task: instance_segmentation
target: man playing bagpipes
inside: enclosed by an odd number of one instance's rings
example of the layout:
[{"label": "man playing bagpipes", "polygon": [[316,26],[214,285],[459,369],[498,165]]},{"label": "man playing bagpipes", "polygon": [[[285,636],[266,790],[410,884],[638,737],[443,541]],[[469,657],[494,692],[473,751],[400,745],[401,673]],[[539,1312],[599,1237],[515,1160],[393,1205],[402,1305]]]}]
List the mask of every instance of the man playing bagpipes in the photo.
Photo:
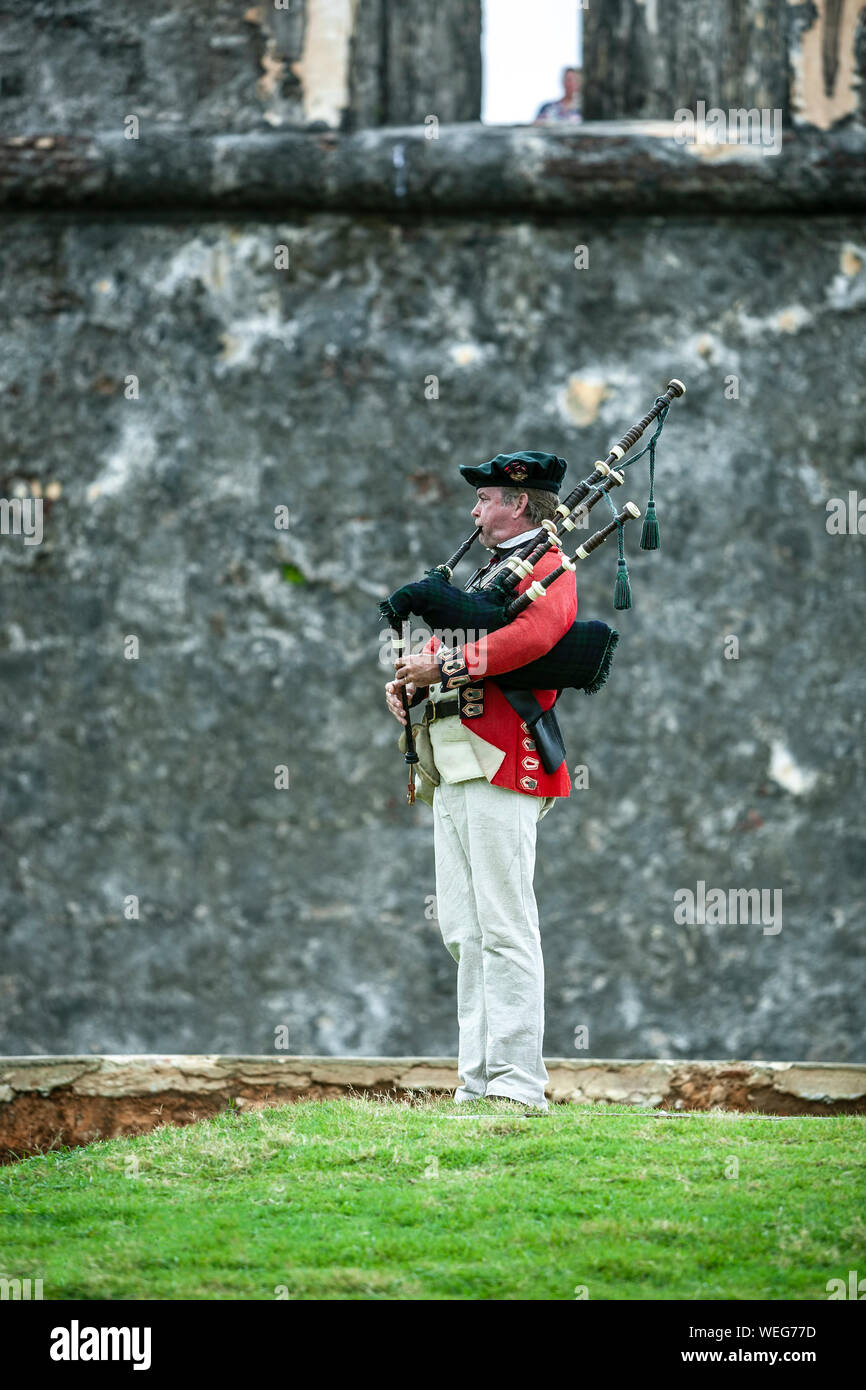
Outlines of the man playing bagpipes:
[{"label": "man playing bagpipes", "polygon": [[[494,679],[547,653],[574,623],[578,609],[575,583],[553,584],[543,603],[534,603],[506,626],[464,646],[447,649],[434,635],[419,655],[403,655],[395,664],[397,678],[386,687],[387,704],[398,719],[405,722],[399,691],[403,685],[413,704],[426,692],[431,704],[425,719],[438,780],[432,792],[438,921],[445,945],[458,964],[459,1074],[458,1102],[497,1096],[545,1110],[548,1076],[542,1056],[544,1017],[544,971],[533,881],[537,824],[558,797],[568,797],[571,785],[565,761],[547,772],[526,721]],[[555,455],[533,452],[498,456],[481,467],[461,466],[461,474],[478,490],[473,514],[482,544],[493,551],[493,557],[470,580],[466,589],[485,588],[502,569],[510,551],[541,534],[541,521],[553,517],[567,464]],[[558,566],[563,554],[555,544],[532,570],[533,579],[541,579]],[[555,689],[530,692],[543,710],[551,710],[559,693]],[[526,577],[516,591],[521,593],[531,581]]]},{"label": "man playing bagpipes", "polygon": [[[544,971],[533,881],[537,825],[558,798],[570,795],[570,781],[554,705],[563,688],[595,693],[606,681],[618,634],[601,621],[577,622],[576,566],[616,531],[620,553],[613,606],[630,608],[631,596],[623,549],[623,524],[641,512],[629,501],[618,514],[608,494],[624,482],[623,470],[649,450],[651,489],[640,547],[658,549],[658,527],[653,496],[655,445],[670,404],[686,388],[674,379],[650,410],[560,504],[558,493],[568,465],[557,456],[533,451],[498,456],[479,467],[463,465],[459,471],[476,490],[475,532],[446,564],[428,572],[426,579],[394,591],[379,607],[395,633],[396,679],[386,686],[387,707],[406,726],[401,745],[410,768],[409,801],[414,800],[414,771],[421,771],[421,796],[433,807],[438,921],[443,940],[458,966],[459,1077],[455,1103],[494,1098],[545,1113],[548,1076],[543,1059]],[[561,542],[605,498],[614,518],[567,557]],[[454,566],[477,538],[494,553],[460,591],[450,583]],[[410,613],[423,617],[435,631],[420,654],[410,655],[400,634]],[[444,627],[486,628],[483,637],[446,647],[434,629]],[[620,461],[654,418],[659,422],[649,446],[624,463]],[[412,727],[409,710],[427,695],[423,723]]]}]

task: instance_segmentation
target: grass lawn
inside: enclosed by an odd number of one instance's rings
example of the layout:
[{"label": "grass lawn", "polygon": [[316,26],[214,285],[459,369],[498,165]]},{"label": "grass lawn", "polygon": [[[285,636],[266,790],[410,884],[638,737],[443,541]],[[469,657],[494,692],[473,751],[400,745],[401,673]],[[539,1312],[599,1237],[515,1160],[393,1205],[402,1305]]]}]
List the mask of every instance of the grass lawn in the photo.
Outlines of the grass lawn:
[{"label": "grass lawn", "polygon": [[541,1118],[494,1113],[482,1103],[471,1116],[444,1100],[421,1100],[411,1105],[352,1098],[303,1102],[246,1113],[225,1112],[207,1121],[31,1158],[0,1169],[0,1274],[43,1279],[44,1299],[376,1299],[571,1300],[581,1294],[595,1300],[827,1300],[826,1281],[866,1269],[866,1117],[778,1118],[720,1112],[666,1118],[630,1107],[560,1106]]}]

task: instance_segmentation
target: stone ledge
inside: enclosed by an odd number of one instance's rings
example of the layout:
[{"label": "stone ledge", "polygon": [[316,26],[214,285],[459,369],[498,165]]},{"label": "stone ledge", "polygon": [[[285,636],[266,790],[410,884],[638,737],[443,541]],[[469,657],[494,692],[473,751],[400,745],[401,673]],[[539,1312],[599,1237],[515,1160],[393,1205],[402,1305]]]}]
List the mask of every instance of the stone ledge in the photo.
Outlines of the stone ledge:
[{"label": "stone ledge", "polygon": [[542,213],[546,215],[611,212],[631,214],[857,211],[866,207],[866,130],[855,126],[827,133],[785,130],[780,153],[771,155],[750,144],[678,145],[672,122],[590,122],[565,131],[469,124],[442,125],[437,140],[428,139],[424,126],[378,128],[349,134],[276,131],[236,135],[211,135],[153,126],[137,141],[127,141],[120,131],[104,130],[77,135],[38,133],[0,138],[0,206],[94,209],[266,209],[273,212],[347,211],[392,214]]},{"label": "stone ledge", "polygon": [[[147,1132],[164,1123],[187,1124],[217,1113],[230,1103],[254,1109],[304,1098],[326,1099],[352,1094],[408,1099],[419,1093],[450,1092],[458,1083],[455,1059],[427,1057],[384,1058],[350,1057],[175,1055],[137,1055],[0,1057],[0,1159],[5,1161],[54,1147]],[[746,1113],[794,1115],[866,1114],[866,1064],[718,1060],[547,1059],[552,1103],[625,1104],[685,1112],[718,1108]]]}]

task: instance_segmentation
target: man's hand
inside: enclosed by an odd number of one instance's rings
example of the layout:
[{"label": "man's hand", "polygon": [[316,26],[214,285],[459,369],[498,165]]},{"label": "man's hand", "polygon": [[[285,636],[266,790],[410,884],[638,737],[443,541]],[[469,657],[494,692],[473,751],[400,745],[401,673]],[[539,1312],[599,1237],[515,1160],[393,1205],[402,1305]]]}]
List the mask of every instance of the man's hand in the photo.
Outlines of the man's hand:
[{"label": "man's hand", "polygon": [[414,689],[425,688],[441,680],[441,673],[435,656],[429,653],[415,654],[398,657],[394,662],[398,684],[411,684]]},{"label": "man's hand", "polygon": [[[399,682],[393,681],[387,684],[385,688],[386,700],[388,707],[394,716],[405,726],[406,722],[406,717],[403,711],[401,696],[401,686]],[[411,700],[416,688],[413,684],[409,683],[405,687],[408,700]]]}]

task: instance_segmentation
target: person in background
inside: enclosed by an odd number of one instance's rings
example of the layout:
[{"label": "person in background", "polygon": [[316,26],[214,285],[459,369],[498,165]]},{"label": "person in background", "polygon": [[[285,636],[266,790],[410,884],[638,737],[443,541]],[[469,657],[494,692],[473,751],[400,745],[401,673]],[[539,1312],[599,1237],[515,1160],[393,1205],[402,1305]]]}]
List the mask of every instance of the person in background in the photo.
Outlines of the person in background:
[{"label": "person in background", "polygon": [[558,122],[578,122],[582,120],[581,100],[582,86],[582,69],[575,67],[566,67],[562,73],[563,95],[559,100],[548,101],[542,104],[537,113],[534,124],[542,124]]}]

